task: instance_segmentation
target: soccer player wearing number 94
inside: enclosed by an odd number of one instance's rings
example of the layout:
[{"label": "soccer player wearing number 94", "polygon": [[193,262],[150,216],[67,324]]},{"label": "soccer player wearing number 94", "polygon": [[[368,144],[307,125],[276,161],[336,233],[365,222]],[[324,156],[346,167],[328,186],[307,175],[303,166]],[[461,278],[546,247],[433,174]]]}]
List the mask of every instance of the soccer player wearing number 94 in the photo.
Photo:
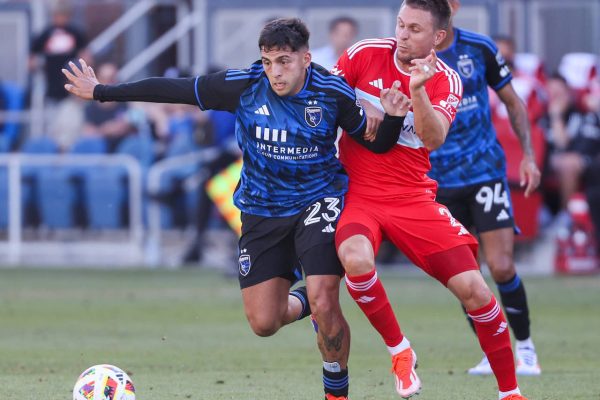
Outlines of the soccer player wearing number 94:
[{"label": "soccer player wearing number 94", "polygon": [[[239,244],[239,278],[246,315],[252,329],[258,336],[271,336],[285,325],[312,313],[319,327],[317,341],[323,358],[324,390],[327,399],[345,399],[348,394],[348,373],[347,368],[350,334],[339,304],[339,281],[344,272],[335,252],[334,236],[347,186],[347,178],[336,155],[335,143],[338,126],[342,127],[356,142],[374,152],[385,152],[395,144],[409,107],[408,98],[398,90],[398,83],[381,92],[380,100],[387,114],[374,142],[365,140],[366,118],[354,92],[343,79],[312,63],[308,45],[309,31],[299,19],[277,19],[265,25],[259,37],[261,60],[242,70],[232,69],[190,79],[151,78],[131,83],[109,86],[99,84],[92,69],[81,60],[81,69],[71,62],[71,71],[62,70],[70,82],[64,88],[82,98],[103,101],[139,101],[194,104],[201,108],[230,111],[236,114],[236,136],[243,153],[243,167],[234,202],[242,212],[242,234]],[[291,285],[296,279],[293,268],[300,264],[306,276],[306,287],[289,292]]]},{"label": "soccer player wearing number 94", "polygon": [[[524,156],[520,166],[521,186],[525,186],[525,196],[531,194],[539,184],[540,177],[531,143],[527,110],[511,85],[512,75],[508,66],[492,40],[486,36],[450,26],[447,37],[437,46],[438,56],[458,71],[464,84],[464,98],[444,145],[431,154],[432,169],[429,176],[439,182],[437,201],[447,206],[454,216],[466,226],[476,228],[487,264],[498,289],[503,306],[516,340],[517,375],[540,375],[541,371],[530,332],[529,310],[525,288],[516,270],[513,255],[515,222],[513,217],[511,199],[507,181],[504,152],[496,137],[496,133],[492,124],[488,96],[488,85],[495,91],[506,106],[512,126],[520,141]],[[470,374],[485,375],[493,372],[488,360],[485,356],[480,363],[469,370]],[[459,10],[460,0],[449,0],[453,15]]]}]

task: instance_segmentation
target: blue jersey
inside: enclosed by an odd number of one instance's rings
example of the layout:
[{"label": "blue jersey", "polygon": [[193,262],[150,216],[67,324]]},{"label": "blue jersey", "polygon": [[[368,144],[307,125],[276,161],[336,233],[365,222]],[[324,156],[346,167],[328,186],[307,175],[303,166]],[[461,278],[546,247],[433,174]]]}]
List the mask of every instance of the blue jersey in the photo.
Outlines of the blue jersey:
[{"label": "blue jersey", "polygon": [[196,78],[196,98],[201,108],[231,111],[236,115],[236,137],[243,154],[243,166],[240,181],[234,195],[234,203],[242,211],[249,214],[271,217],[289,216],[301,212],[315,200],[327,196],[341,196],[346,192],[348,180],[336,155],[335,143],[338,125],[348,132],[363,133],[367,122],[354,93],[343,78],[335,76],[316,64],[310,65],[304,86],[297,95],[280,97],[271,88],[260,60],[247,69],[241,70],[232,69]]},{"label": "blue jersey", "polygon": [[440,187],[460,187],[500,178],[506,175],[505,158],[503,150],[497,139],[491,120],[491,114],[488,95],[488,86],[497,91],[510,83],[512,76],[509,69],[493,41],[486,36],[454,28],[454,41],[448,49],[437,53],[438,57],[459,73],[463,84],[463,96],[458,108],[456,118],[451,126],[444,144],[438,149],[430,154],[431,168],[429,176],[437,181]]}]

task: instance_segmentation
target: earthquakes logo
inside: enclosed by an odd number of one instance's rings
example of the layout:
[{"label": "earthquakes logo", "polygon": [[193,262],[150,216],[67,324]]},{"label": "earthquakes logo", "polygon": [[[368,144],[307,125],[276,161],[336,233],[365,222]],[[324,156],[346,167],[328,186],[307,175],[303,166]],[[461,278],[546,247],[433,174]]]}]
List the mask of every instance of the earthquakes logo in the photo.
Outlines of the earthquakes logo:
[{"label": "earthquakes logo", "polygon": [[468,57],[468,55],[461,55],[459,56],[459,60],[457,63],[457,68],[459,73],[466,78],[470,78],[473,74],[475,69],[473,60]]},{"label": "earthquakes logo", "polygon": [[239,271],[242,276],[247,276],[250,271],[251,267],[251,258],[249,254],[247,254],[247,249],[243,249],[239,252],[241,253],[239,257],[238,264],[239,262]]},{"label": "earthquakes logo", "polygon": [[314,106],[317,102],[315,99],[314,101],[308,100],[309,107],[305,107],[305,120],[309,126],[313,127],[313,128],[317,127],[320,123],[322,119],[322,108],[318,106]]}]

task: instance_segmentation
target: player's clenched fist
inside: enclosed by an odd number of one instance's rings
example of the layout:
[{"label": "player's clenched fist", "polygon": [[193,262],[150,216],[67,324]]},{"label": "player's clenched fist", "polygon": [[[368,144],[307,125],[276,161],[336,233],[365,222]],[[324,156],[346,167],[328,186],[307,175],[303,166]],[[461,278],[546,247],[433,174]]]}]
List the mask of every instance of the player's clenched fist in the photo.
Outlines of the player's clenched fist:
[{"label": "player's clenched fist", "polygon": [[66,69],[62,69],[63,73],[70,82],[64,85],[65,89],[69,92],[81,98],[88,100],[92,100],[95,86],[99,84],[95,74],[93,68],[87,65],[87,64],[83,59],[79,59],[81,70],[74,62],[69,62],[70,71]]}]

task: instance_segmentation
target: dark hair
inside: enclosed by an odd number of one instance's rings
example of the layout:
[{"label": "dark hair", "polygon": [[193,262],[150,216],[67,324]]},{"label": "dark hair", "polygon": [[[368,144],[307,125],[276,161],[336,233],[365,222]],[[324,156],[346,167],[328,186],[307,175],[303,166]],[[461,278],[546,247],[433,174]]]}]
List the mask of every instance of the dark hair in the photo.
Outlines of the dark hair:
[{"label": "dark hair", "polygon": [[299,18],[280,18],[269,22],[264,26],[260,34],[258,43],[259,49],[268,51],[272,49],[284,49],[288,48],[294,52],[304,48],[308,48],[308,43],[310,34],[305,24]]},{"label": "dark hair", "polygon": [[430,12],[434,18],[435,28],[446,30],[449,26],[451,15],[451,9],[447,0],[404,0],[402,6],[406,5],[411,7]]},{"label": "dark hair", "polygon": [[341,16],[335,18],[330,21],[329,26],[329,32],[330,32],[334,31],[337,27],[337,26],[341,24],[346,24],[344,23],[351,25],[357,31],[359,26],[357,20],[348,16]]},{"label": "dark hair", "polygon": [[516,45],[514,38],[508,35],[500,34],[496,34],[491,37],[493,41],[497,43],[499,42],[503,42],[515,49]]}]

